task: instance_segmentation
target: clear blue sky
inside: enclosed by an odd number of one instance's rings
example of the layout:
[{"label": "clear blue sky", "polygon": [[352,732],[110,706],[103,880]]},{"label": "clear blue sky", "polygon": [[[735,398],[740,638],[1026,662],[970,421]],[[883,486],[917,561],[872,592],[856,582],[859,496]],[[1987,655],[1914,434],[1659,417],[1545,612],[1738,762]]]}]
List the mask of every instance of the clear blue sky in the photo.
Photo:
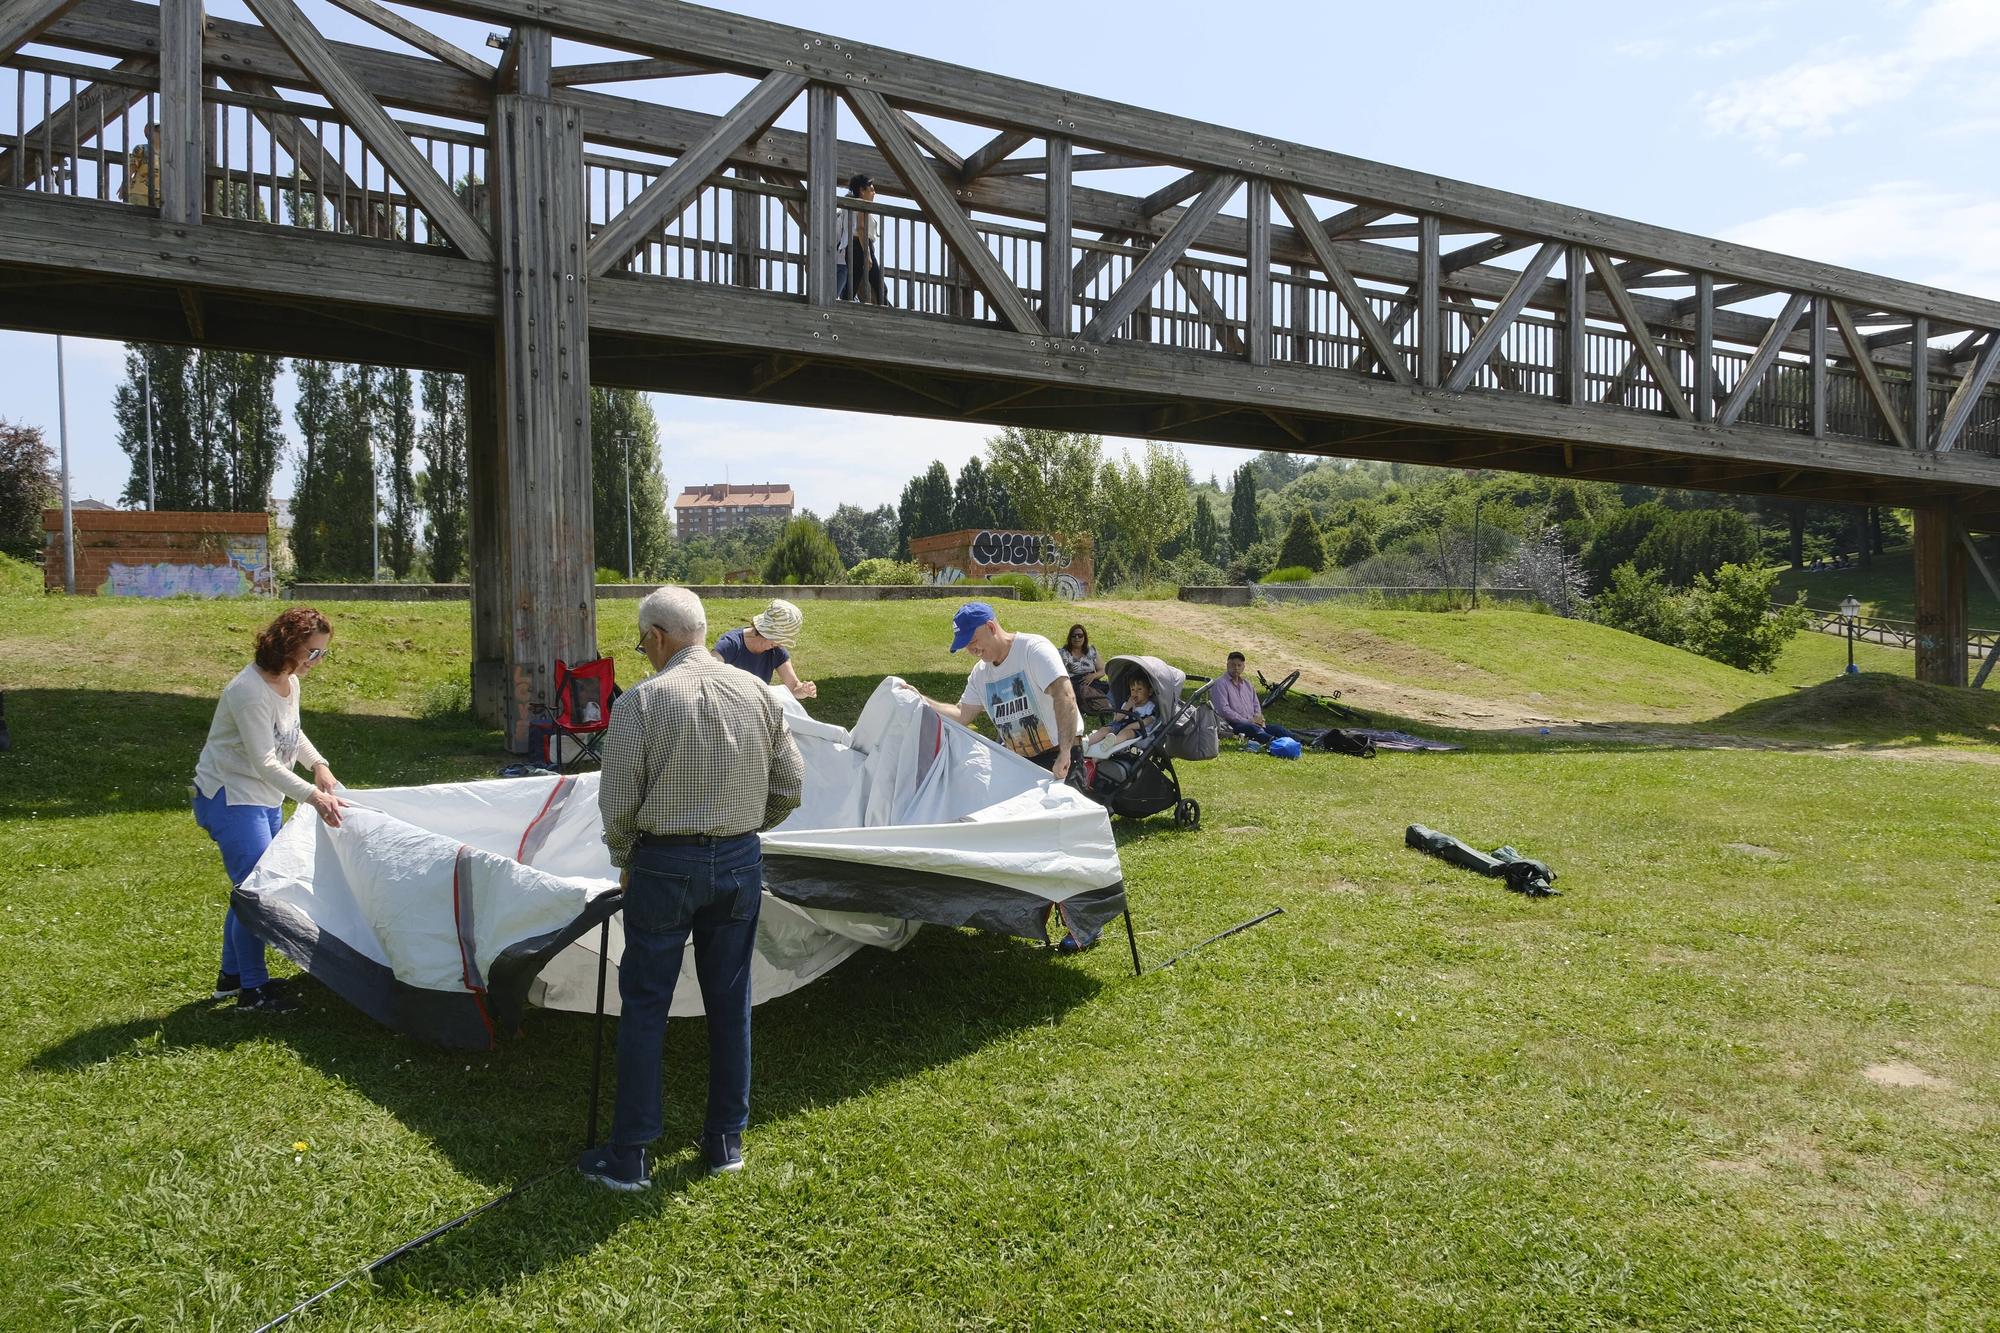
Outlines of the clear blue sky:
[{"label": "clear blue sky", "polygon": [[[975,6],[880,0],[851,8],[790,1],[736,5],[738,11],[1527,194],[2000,299],[2000,109],[1989,96],[2000,49],[2000,0],[1741,0],[1670,7],[1462,0],[1421,5],[1245,3],[1225,9],[1170,1],[1124,10],[1049,0]],[[955,466],[980,447],[982,428],[655,395],[670,485],[720,480],[792,482],[807,507],[893,502],[904,479],[938,456]],[[69,404],[76,495],[116,498],[127,466],[114,442],[108,401],[123,369],[119,345],[68,340]],[[57,417],[53,338],[0,332],[0,416],[46,426],[53,444]],[[323,29],[350,41],[391,43],[321,0],[304,1]],[[1197,476],[1233,466],[1229,450],[1188,449]],[[439,20],[440,29],[482,53],[483,26]],[[238,0],[211,0],[212,16],[249,18]],[[658,86],[679,95],[719,79]],[[729,87],[700,91],[718,108]],[[0,108],[0,130],[11,130],[12,107]]]}]

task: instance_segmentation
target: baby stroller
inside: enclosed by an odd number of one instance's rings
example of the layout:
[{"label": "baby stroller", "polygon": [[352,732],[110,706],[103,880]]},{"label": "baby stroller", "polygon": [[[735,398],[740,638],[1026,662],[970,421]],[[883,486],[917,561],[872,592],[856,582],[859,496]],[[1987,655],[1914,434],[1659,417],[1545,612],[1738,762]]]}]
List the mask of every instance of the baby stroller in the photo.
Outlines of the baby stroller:
[{"label": "baby stroller", "polygon": [[1186,675],[1153,656],[1118,656],[1106,663],[1111,697],[1121,705],[1129,698],[1132,678],[1143,674],[1151,683],[1157,714],[1147,731],[1102,758],[1073,766],[1071,782],[1119,817],[1142,818],[1171,809],[1177,826],[1193,830],[1200,822],[1199,802],[1184,796],[1173,761],[1214,759],[1219,751],[1216,716],[1206,703],[1207,684],[1185,701],[1181,697]]}]

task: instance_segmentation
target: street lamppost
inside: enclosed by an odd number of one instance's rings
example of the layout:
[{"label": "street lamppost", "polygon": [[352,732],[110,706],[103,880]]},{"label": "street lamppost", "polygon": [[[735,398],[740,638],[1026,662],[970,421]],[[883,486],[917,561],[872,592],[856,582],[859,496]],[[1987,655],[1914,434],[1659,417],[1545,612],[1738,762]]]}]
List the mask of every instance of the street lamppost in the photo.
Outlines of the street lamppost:
[{"label": "street lamppost", "polygon": [[635,576],[630,467],[631,448],[634,436],[631,432],[621,432],[617,437],[623,446],[624,459],[625,520],[627,555],[627,575],[628,581]]},{"label": "street lamppost", "polygon": [[1479,550],[1481,496],[1475,494],[1473,522],[1473,534],[1471,564],[1471,608],[1476,611],[1478,604]]},{"label": "street lamppost", "polygon": [[1849,595],[1843,599],[1840,609],[1846,625],[1848,656],[1846,674],[1858,674],[1854,659],[1854,638],[1856,622],[1860,608],[1860,603],[1856,597]]},{"label": "street lamppost", "polygon": [[153,426],[153,396],[150,372],[150,346],[143,351],[144,360],[146,408],[145,418],[147,453],[148,512],[156,511],[154,435]]},{"label": "street lamppost", "polygon": [[74,525],[71,490],[71,479],[63,337],[56,335],[56,363],[58,383],[59,417],[60,469],[64,557],[64,588],[67,595],[75,595]]}]

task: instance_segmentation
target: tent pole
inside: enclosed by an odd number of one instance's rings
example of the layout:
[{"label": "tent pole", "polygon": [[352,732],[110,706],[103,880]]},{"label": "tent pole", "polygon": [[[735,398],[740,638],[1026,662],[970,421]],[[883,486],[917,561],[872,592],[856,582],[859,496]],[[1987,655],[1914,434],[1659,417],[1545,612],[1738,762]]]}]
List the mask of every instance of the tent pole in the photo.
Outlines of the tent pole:
[{"label": "tent pole", "polygon": [[606,984],[608,960],[610,918],[608,914],[600,927],[598,976],[594,1024],[590,1098],[584,1147],[589,1149],[598,1143],[599,1109]]},{"label": "tent pole", "polygon": [[1137,977],[1143,974],[1133,923],[1128,906],[1124,909],[1123,916],[1131,953],[1134,976]]}]

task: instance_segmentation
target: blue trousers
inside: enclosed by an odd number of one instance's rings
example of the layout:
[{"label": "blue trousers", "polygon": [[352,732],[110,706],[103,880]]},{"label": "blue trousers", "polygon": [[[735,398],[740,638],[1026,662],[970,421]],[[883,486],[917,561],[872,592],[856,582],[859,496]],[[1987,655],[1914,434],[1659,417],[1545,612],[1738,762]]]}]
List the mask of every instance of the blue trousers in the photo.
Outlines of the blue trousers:
[{"label": "blue trousers", "polygon": [[1267,745],[1276,738],[1289,736],[1293,734],[1283,727],[1272,724],[1259,725],[1225,718],[1224,722],[1235,734]]},{"label": "blue trousers", "polygon": [[761,842],[753,833],[704,844],[638,844],[631,853],[624,909],[624,950],[618,973],[622,1012],[617,1033],[617,1085],[610,1143],[623,1150],[646,1146],[662,1134],[662,1059],[668,1013],[688,938],[693,937],[697,974],[707,1020],[710,1060],[705,1134],[742,1133],[748,1121],[751,1042],[751,962],[762,895]]},{"label": "blue trousers", "polygon": [[[194,809],[197,822],[216,842],[232,887],[242,884],[279,831],[282,821],[280,807],[228,804],[226,789],[218,789],[212,799],[195,792]],[[245,989],[263,985],[268,981],[264,943],[239,920],[231,907],[225,914],[221,963],[221,972],[236,975]]]}]

